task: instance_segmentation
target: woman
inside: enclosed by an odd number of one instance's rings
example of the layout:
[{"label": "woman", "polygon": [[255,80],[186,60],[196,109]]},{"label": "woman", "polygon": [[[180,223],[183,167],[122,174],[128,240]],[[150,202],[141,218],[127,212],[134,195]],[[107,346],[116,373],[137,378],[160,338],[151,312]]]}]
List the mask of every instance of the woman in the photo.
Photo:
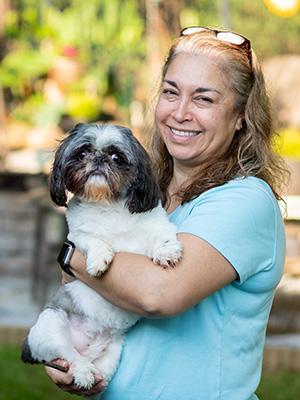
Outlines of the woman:
[{"label": "woman", "polygon": [[[182,242],[184,251],[182,261],[173,269],[164,270],[154,265],[151,260],[143,256],[126,253],[117,254],[109,270],[100,280],[86,275],[84,257],[77,250],[71,260],[71,268],[76,277],[93,288],[114,304],[145,317],[128,333],[119,369],[101,398],[114,400],[195,399],[249,400],[257,398],[254,394],[260,381],[262,357],[266,327],[275,289],[282,277],[285,255],[285,237],[283,221],[277,202],[284,169],[279,158],[273,151],[274,128],[261,68],[248,40],[236,34],[201,28],[186,28],[172,46],[163,70],[161,89],[155,112],[155,127],[152,141],[153,157],[161,189],[163,203],[171,221],[178,225],[178,239]],[[72,366],[68,374],[47,368],[47,374],[64,390],[79,394],[94,394],[104,389],[107,384],[97,375],[95,385],[89,392],[83,391],[72,383]],[[64,283],[71,279],[64,274]]]}]

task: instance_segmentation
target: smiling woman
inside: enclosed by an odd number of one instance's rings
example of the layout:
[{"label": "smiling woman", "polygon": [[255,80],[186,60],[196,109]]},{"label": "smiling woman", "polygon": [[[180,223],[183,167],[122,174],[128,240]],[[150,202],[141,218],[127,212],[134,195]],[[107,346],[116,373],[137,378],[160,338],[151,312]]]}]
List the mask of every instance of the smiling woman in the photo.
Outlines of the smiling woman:
[{"label": "smiling woman", "polygon": [[[70,268],[76,277],[115,305],[144,317],[128,333],[119,368],[106,390],[101,396],[101,400],[155,400],[186,399],[225,400],[257,400],[255,392],[260,381],[263,349],[267,323],[275,290],[282,276],[285,253],[285,237],[283,221],[278,203],[284,170],[279,156],[273,152],[272,142],[275,134],[269,102],[260,65],[247,39],[236,34],[195,27],[187,31],[173,43],[163,69],[159,96],[155,111],[152,132],[152,156],[156,175],[159,182],[162,202],[171,222],[178,227],[177,237],[183,247],[183,256],[175,268],[163,269],[156,266],[148,257],[129,252],[116,254],[107,272],[100,278],[92,278],[87,274],[85,257],[76,249],[70,262]],[[88,393],[74,384],[70,373],[51,371],[48,367],[47,372],[60,387],[73,393],[90,394],[103,391],[103,382],[97,374],[95,384]],[[64,274],[63,280],[66,284],[72,279]]]},{"label": "smiling woman", "polygon": [[[155,114],[155,125],[157,129],[153,129],[151,147],[154,161],[162,191],[164,205],[171,199],[167,194],[174,168],[183,164],[189,148],[193,153],[192,164],[195,169],[190,169],[189,173],[184,179],[184,187],[180,181],[177,186],[179,197],[183,203],[211,188],[230,181],[233,177],[253,175],[259,177],[268,182],[278,199],[285,181],[281,176],[285,174],[285,165],[272,148],[276,135],[263,75],[260,65],[247,39],[243,37],[240,46],[220,39],[214,30],[193,27],[192,34],[185,34],[172,45],[162,73],[161,92]],[[170,155],[168,145],[181,159],[180,165]],[[245,49],[243,44],[246,40],[249,46]],[[187,135],[182,138],[184,142],[180,142],[180,135]],[[195,149],[195,143],[200,144]],[[190,140],[184,139],[191,136]],[[189,28],[182,31],[187,32]]]},{"label": "smiling woman", "polygon": [[[174,60],[167,71],[162,87],[162,92],[159,98],[155,114],[156,126],[169,153],[173,158],[174,168],[185,169],[200,167],[209,160],[223,155],[231,143],[235,133],[242,126],[243,114],[235,110],[234,95],[226,84],[224,76],[218,73],[219,69],[211,58],[200,55],[179,54]],[[187,171],[187,176],[191,175]]]}]

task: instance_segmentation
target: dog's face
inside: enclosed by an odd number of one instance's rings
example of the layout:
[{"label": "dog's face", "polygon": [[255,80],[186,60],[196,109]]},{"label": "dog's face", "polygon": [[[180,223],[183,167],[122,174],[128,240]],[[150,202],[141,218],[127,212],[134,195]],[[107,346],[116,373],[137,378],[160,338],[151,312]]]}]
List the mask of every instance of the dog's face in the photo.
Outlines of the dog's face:
[{"label": "dog's face", "polygon": [[158,205],[159,197],[159,189],[151,169],[150,157],[128,128],[112,125],[77,124],[68,137],[62,141],[56,153],[51,177],[50,190],[52,199],[56,205],[67,206],[67,191],[71,192],[77,197],[86,201],[96,202],[103,201],[110,203],[126,198],[126,205],[131,213],[137,213],[151,210]]}]

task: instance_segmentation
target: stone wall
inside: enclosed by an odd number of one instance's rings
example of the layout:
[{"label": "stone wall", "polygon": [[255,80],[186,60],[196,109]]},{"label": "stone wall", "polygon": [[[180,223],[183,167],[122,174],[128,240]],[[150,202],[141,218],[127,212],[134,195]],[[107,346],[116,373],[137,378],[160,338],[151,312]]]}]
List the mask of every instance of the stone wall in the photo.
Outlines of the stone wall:
[{"label": "stone wall", "polygon": [[30,197],[27,193],[8,191],[0,192],[0,273],[12,273],[29,274],[33,260],[35,237],[36,220],[37,210],[36,206],[30,201]]},{"label": "stone wall", "polygon": [[[65,233],[64,219],[64,215],[60,212],[54,209],[50,202],[38,196],[35,196],[34,191],[22,191],[0,190],[0,274],[16,274],[25,276],[32,273],[36,256],[36,251],[40,240],[46,240],[48,251],[54,250],[59,247]],[[41,224],[45,224],[45,235],[43,239],[40,229]]]}]

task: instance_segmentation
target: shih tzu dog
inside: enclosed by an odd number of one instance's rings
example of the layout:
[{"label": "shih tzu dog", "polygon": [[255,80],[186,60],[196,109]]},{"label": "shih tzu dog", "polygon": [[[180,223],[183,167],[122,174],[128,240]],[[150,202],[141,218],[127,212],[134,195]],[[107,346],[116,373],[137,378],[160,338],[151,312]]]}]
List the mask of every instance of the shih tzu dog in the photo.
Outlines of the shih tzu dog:
[{"label": "shih tzu dog", "polygon": [[[164,267],[174,266],[182,256],[182,245],[176,238],[176,226],[170,223],[166,214],[159,201],[159,189],[151,168],[151,163],[149,155],[128,128],[112,125],[78,124],[61,143],[55,155],[50,185],[51,198],[56,205],[68,207],[66,213],[69,230],[68,238],[86,256],[87,272],[92,276],[100,276],[109,266],[116,252],[131,252],[148,256],[157,264]],[[100,373],[108,383],[118,368],[125,332],[138,321],[139,316],[121,309],[108,302],[97,293],[78,280],[61,287],[45,307],[22,345],[22,361],[32,363],[50,362],[58,358],[65,359],[74,365],[73,375],[76,385],[85,388],[91,388],[94,382],[94,373]],[[74,194],[68,203],[68,193]]]}]

